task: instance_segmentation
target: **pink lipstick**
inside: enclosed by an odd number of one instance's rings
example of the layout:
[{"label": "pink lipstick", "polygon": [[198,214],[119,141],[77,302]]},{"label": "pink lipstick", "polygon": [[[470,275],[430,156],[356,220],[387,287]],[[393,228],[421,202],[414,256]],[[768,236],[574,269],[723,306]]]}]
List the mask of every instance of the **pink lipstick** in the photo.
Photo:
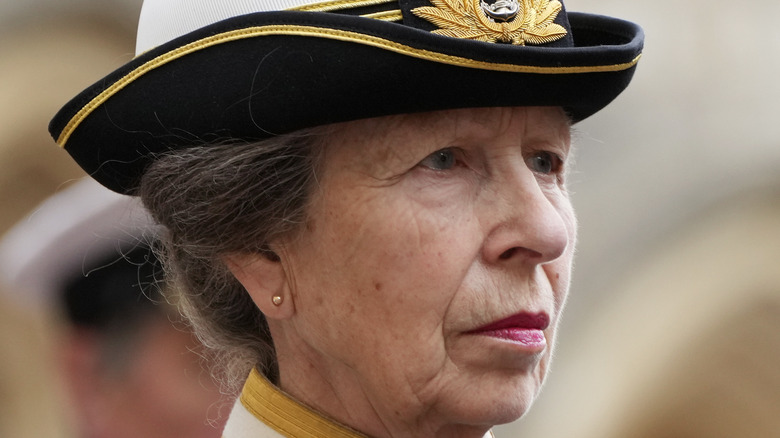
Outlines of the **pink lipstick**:
[{"label": "pink lipstick", "polygon": [[466,333],[473,334],[483,335],[506,340],[519,344],[531,350],[543,350],[546,346],[546,339],[543,331],[549,326],[549,316],[545,313],[538,313],[534,314],[522,312],[486,325]]}]

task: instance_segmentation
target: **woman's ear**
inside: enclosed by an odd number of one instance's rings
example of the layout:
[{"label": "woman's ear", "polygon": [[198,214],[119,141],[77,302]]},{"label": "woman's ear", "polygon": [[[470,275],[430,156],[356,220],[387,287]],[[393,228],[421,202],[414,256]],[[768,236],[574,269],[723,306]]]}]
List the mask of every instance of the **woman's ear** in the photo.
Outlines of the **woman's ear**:
[{"label": "woman's ear", "polygon": [[294,304],[282,263],[275,254],[252,253],[238,253],[225,256],[223,260],[231,272],[247,291],[254,302],[265,316],[272,319],[286,319],[293,315],[295,311]]}]

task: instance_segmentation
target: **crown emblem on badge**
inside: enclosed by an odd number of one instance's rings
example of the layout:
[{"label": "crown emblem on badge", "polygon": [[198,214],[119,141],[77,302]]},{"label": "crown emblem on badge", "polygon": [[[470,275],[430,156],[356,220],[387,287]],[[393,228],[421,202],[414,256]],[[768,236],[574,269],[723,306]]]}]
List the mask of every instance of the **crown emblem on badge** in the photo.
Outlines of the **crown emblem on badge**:
[{"label": "crown emblem on badge", "polygon": [[567,33],[564,27],[553,22],[563,7],[559,0],[498,0],[491,4],[481,0],[430,0],[434,7],[428,6],[419,7],[412,10],[415,15],[428,21],[439,27],[434,33],[446,36],[489,42],[511,43],[517,45],[549,43],[563,38]]}]

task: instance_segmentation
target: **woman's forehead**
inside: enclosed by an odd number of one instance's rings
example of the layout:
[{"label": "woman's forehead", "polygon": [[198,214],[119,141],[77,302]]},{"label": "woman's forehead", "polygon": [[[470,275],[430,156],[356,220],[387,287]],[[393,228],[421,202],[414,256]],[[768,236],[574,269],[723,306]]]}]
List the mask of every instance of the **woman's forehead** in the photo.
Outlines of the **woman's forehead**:
[{"label": "woman's forehead", "polygon": [[527,142],[540,142],[555,143],[562,147],[568,147],[571,121],[560,107],[489,107],[450,110],[422,113],[395,115],[335,124],[330,127],[324,143],[324,155],[326,167],[358,167],[371,174],[393,174],[413,165],[426,156],[442,148],[475,145],[508,144],[519,146]]}]

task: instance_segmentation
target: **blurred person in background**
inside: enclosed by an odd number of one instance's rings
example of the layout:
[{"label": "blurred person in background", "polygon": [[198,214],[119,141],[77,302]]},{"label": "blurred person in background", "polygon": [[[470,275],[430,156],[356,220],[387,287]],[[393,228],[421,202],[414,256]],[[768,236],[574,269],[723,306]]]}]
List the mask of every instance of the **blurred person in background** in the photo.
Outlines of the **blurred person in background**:
[{"label": "blurred person in background", "polygon": [[[50,154],[51,141],[43,128],[64,98],[87,85],[87,76],[102,74],[132,57],[133,31],[141,3],[137,0],[118,0],[107,2],[96,0],[5,0],[0,3],[0,206],[0,236],[31,212],[44,199],[65,188],[85,173],[69,160]],[[5,285],[0,286],[0,349],[4,352],[0,365],[0,437],[69,438],[75,435],[63,402],[61,385],[56,372],[52,346],[57,342],[60,323],[45,309]]]},{"label": "blurred person in background", "polygon": [[[41,129],[69,89],[83,87],[83,74],[106,71],[126,52],[127,36],[119,27],[109,28],[86,17],[79,17],[74,8],[72,16],[59,16],[55,19],[35,9],[36,1],[6,1],[0,3],[0,236],[31,212],[39,203],[84,175],[83,171],[69,162],[49,153],[50,140]],[[73,436],[72,427],[63,408],[60,382],[56,379],[52,348],[59,325],[49,313],[30,303],[4,285],[0,286],[6,293],[0,293],[0,348],[3,352],[3,359],[0,363],[0,436],[27,438],[68,438]],[[51,64],[59,66],[56,74],[52,71]]]},{"label": "blurred person in background", "polygon": [[78,436],[87,438],[168,437],[210,438],[219,436],[223,419],[219,412],[221,396],[199,356],[200,345],[185,325],[174,323],[178,318],[174,308],[162,299],[161,289],[174,287],[165,283],[160,266],[146,242],[153,235],[143,211],[128,198],[117,196],[88,179],[63,191],[37,208],[32,215],[8,232],[0,245],[0,271],[8,289],[25,302],[37,301],[42,312],[46,307],[62,316],[53,359],[62,376]]}]

